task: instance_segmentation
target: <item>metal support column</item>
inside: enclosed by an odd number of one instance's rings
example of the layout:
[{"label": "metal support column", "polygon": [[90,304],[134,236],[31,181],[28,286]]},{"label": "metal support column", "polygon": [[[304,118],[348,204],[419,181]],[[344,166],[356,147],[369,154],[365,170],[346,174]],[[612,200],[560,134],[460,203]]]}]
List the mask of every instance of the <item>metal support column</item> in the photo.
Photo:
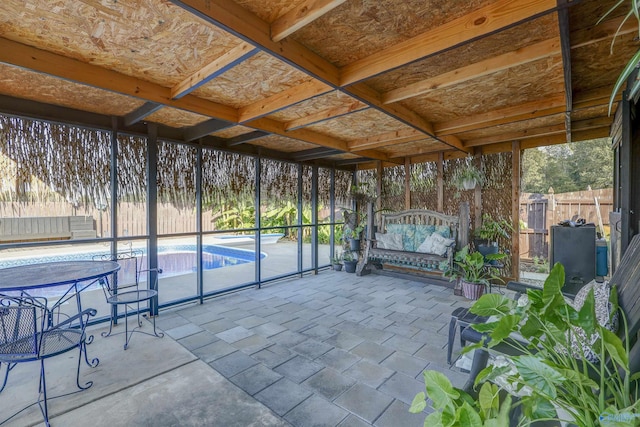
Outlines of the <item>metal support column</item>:
[{"label": "metal support column", "polygon": [[318,170],[318,166],[313,166],[312,171],[311,205],[312,217],[311,221],[313,225],[312,227],[311,246],[311,255],[312,267],[316,275],[318,272],[318,226]]},{"label": "metal support column", "polygon": [[[148,277],[148,282],[150,289],[158,291],[157,271],[158,263],[157,257],[158,251],[157,208],[158,193],[157,178],[158,147],[157,132],[157,125],[150,123],[148,126],[147,151],[147,225],[148,237],[147,268],[151,270]],[[158,314],[158,299],[156,295],[150,302],[150,315],[155,316]]]},{"label": "metal support column", "polygon": [[260,233],[261,225],[261,214],[260,210],[261,202],[261,170],[262,166],[260,157],[255,157],[255,169],[256,173],[255,180],[255,215],[254,213],[256,231],[255,248],[255,280],[257,283],[257,288],[261,288],[261,257],[260,259],[261,245]]},{"label": "metal support column", "polygon": [[202,146],[197,148],[196,169],[196,230],[197,234],[196,239],[196,251],[197,255],[196,262],[196,274],[198,295],[200,304],[204,304],[203,269],[203,262],[202,258],[203,252],[202,219],[202,158],[203,150]]}]

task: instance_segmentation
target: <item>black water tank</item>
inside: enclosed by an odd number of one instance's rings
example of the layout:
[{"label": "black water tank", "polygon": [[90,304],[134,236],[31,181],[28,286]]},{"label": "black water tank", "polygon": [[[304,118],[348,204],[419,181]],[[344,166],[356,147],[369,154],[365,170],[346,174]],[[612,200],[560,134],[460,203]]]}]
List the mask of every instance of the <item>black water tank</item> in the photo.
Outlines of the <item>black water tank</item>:
[{"label": "black water tank", "polygon": [[559,262],[564,266],[565,272],[565,285],[563,288],[563,292],[574,295],[582,286],[595,278],[596,242],[596,228],[592,226],[573,227],[553,226],[551,228],[549,258],[551,266]]}]

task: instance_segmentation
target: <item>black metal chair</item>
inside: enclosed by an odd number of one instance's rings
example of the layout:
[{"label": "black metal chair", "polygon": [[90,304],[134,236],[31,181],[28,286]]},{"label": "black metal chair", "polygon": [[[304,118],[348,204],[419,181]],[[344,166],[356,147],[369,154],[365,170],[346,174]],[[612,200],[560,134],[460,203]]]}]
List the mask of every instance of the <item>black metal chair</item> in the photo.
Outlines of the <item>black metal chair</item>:
[{"label": "black metal chair", "polygon": [[[47,307],[46,298],[28,296],[12,297],[1,296],[0,301],[0,367],[4,366],[5,371],[0,393],[5,389],[10,371],[20,363],[40,361],[40,375],[38,400],[13,414],[0,423],[5,423],[21,412],[37,403],[43,415],[45,423],[49,427],[48,399],[66,396],[92,387],[93,381],[80,384],[80,364],[83,357],[89,366],[95,368],[99,363],[97,357],[89,361],[86,351],[86,344],[92,342],[93,336],[87,336],[85,331],[89,318],[97,313],[95,309],[87,309],[73,316],[60,315],[60,313],[52,313]],[[48,397],[44,363],[46,359],[68,352],[77,348],[79,352],[76,374],[76,384],[79,390],[53,397]]]},{"label": "black metal chair", "polygon": [[[158,332],[156,328],[155,316],[152,316],[153,332],[146,332],[139,329],[143,326],[141,315],[141,303],[147,303],[149,307],[143,311],[150,311],[150,305],[153,298],[157,298],[157,291],[158,275],[162,273],[162,269],[158,268],[150,269],[142,269],[143,252],[138,249],[125,252],[120,252],[115,255],[109,254],[100,255],[98,259],[116,261],[121,265],[120,271],[115,274],[111,282],[105,279],[100,279],[100,283],[105,294],[106,302],[111,305],[111,319],[109,331],[101,333],[104,338],[113,335],[125,334],[125,340],[124,349],[127,349],[131,338],[134,332],[141,333],[161,338],[165,335],[161,332]],[[140,288],[140,274],[154,271],[155,289]],[[125,332],[113,333],[113,325],[117,323],[119,306],[124,306]],[[137,326],[129,330],[128,323],[129,308],[135,306],[137,318]]]}]

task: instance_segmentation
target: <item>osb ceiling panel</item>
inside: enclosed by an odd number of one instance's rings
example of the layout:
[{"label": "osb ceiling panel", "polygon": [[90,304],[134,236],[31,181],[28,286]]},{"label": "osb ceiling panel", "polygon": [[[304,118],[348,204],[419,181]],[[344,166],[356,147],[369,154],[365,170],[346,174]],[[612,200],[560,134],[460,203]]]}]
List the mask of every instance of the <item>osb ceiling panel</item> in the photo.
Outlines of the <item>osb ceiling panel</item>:
[{"label": "osb ceiling panel", "polygon": [[[601,106],[596,106],[573,111],[571,114],[572,121],[576,121],[590,119],[596,117],[604,117],[608,116],[608,105],[599,105]],[[613,121],[613,112],[610,118]]]},{"label": "osb ceiling panel", "polygon": [[414,63],[366,81],[371,86],[380,92],[384,92],[409,85],[425,79],[429,78],[506,53],[550,39],[559,37],[559,28],[556,14],[549,14],[525,24],[502,31],[490,36]]},{"label": "osb ceiling panel", "polygon": [[388,155],[392,158],[424,154],[439,151],[450,148],[449,146],[433,139],[425,139],[420,141],[398,144],[379,148],[378,150]]},{"label": "osb ceiling panel", "polygon": [[235,0],[235,2],[256,15],[266,22],[271,23],[275,20],[306,0]]},{"label": "osb ceiling panel", "polygon": [[618,76],[629,59],[637,52],[640,47],[640,42],[634,40],[638,37],[637,33],[632,32],[618,37],[613,46],[613,56],[611,53],[611,43],[607,40],[571,50],[572,59],[572,84],[575,92],[583,91],[587,91],[591,88],[610,85],[613,86]]},{"label": "osb ceiling panel", "polygon": [[178,128],[194,126],[209,119],[209,117],[174,108],[165,107],[146,117],[144,120]]},{"label": "osb ceiling panel", "polygon": [[343,66],[416,36],[491,3],[487,0],[350,0],[293,34],[292,37],[331,62],[339,66]]},{"label": "osb ceiling panel", "polygon": [[433,122],[439,122],[462,118],[511,106],[518,105],[563,93],[564,89],[564,80],[561,56],[559,55],[499,72],[454,86],[435,90],[424,95],[406,100],[401,103]]},{"label": "osb ceiling panel", "polygon": [[[590,27],[596,25],[599,19],[607,13],[619,0],[599,0],[597,1],[582,1],[569,9],[570,27],[572,31]],[[607,19],[624,15],[629,9],[624,6],[618,8],[610,14],[608,15]]]},{"label": "osb ceiling panel", "polygon": [[277,135],[272,135],[246,143],[253,145],[290,153],[319,147],[317,145],[308,143]]},{"label": "osb ceiling panel", "polygon": [[131,111],[141,106],[144,102],[134,98],[78,84],[43,74],[25,70],[0,63],[0,94],[32,100],[65,107],[107,115],[121,115],[125,112]]},{"label": "osb ceiling panel", "polygon": [[244,126],[232,126],[234,127],[227,128],[214,133],[211,135],[221,138],[233,138],[233,137],[249,133],[255,130]]},{"label": "osb ceiling panel", "polygon": [[472,141],[479,138],[483,138],[495,136],[499,137],[505,134],[515,132],[529,132],[535,134],[536,129],[552,126],[560,125],[563,133],[565,123],[564,114],[556,114],[553,115],[541,117],[504,124],[462,133],[457,135],[463,142]]},{"label": "osb ceiling panel", "polygon": [[306,74],[268,54],[260,52],[247,60],[236,66],[191,93],[194,95],[237,108],[249,105],[310,80]]},{"label": "osb ceiling panel", "polygon": [[350,96],[338,91],[333,91],[326,94],[314,97],[299,103],[289,108],[284,109],[269,116],[271,118],[279,121],[286,122],[302,118],[321,112],[339,108],[341,107],[350,108],[354,110],[362,108],[367,105]]},{"label": "osb ceiling panel", "polygon": [[400,130],[410,129],[408,126],[374,109],[368,109],[309,126],[308,129],[312,130],[343,140],[352,140]]},{"label": "osb ceiling panel", "polygon": [[3,0],[0,16],[0,35],[30,45],[167,86],[177,83],[239,43],[237,38],[214,27],[167,1],[145,0],[133,0],[103,1],[95,0],[37,1]]}]

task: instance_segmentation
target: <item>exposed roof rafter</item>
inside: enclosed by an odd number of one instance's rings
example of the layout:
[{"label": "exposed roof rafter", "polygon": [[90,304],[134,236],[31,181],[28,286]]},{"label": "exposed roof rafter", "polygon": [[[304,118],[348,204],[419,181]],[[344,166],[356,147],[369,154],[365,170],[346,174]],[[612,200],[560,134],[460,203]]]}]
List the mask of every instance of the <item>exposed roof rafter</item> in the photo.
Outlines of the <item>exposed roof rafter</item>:
[{"label": "exposed roof rafter", "polygon": [[500,0],[417,36],[347,65],[342,67],[340,85],[344,86],[352,84],[456,46],[499,30],[517,23],[556,10],[556,0]]},{"label": "exposed roof rafter", "polygon": [[278,42],[291,34],[301,28],[337,7],[344,3],[347,0],[305,0],[289,11],[274,21],[271,25],[271,37],[274,42]]},{"label": "exposed roof rafter", "polygon": [[254,55],[258,50],[250,43],[243,41],[238,46],[225,53],[221,56],[176,85],[171,90],[171,98],[176,99],[180,98],[227,71],[242,62]]},{"label": "exposed roof rafter", "polygon": [[441,89],[484,76],[561,53],[558,37],[531,45],[469,65],[399,88],[390,91],[383,94],[382,99],[385,104],[396,102],[409,98],[425,94],[432,90]]}]

